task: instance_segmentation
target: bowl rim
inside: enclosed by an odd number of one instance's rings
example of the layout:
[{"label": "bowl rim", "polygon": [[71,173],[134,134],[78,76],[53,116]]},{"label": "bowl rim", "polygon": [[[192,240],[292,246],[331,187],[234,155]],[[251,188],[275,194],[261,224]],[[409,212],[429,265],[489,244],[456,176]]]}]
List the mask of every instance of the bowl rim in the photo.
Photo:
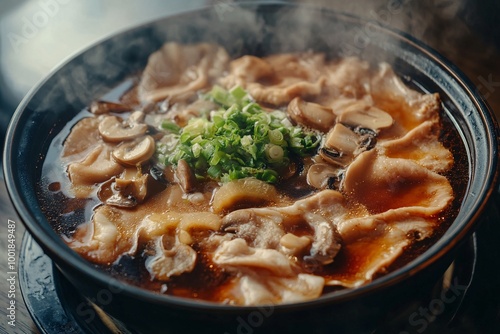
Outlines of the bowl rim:
[{"label": "bowl rim", "polygon": [[[14,166],[11,165],[12,157],[18,153],[13,151],[15,135],[22,123],[20,121],[31,100],[44,85],[63,68],[70,65],[72,60],[106,41],[124,33],[142,29],[155,23],[177,17],[213,9],[213,4],[158,18],[108,35],[67,57],[31,89],[22,100],[11,118],[6,134],[3,155],[4,177],[9,195],[16,211],[28,231],[49,255],[55,264],[73,268],[83,273],[101,286],[114,287],[120,294],[140,299],[153,305],[168,304],[181,309],[196,309],[220,312],[236,312],[257,310],[260,306],[234,306],[213,302],[159,294],[122,281],[92,267],[90,262],[84,259],[62,242],[54,242],[59,236],[54,232],[52,236],[44,232],[40,223],[30,213],[15,182]],[[464,226],[447,236],[448,231],[434,244],[410,263],[364,285],[353,289],[343,289],[333,293],[329,293],[312,300],[296,303],[272,305],[275,310],[291,310],[299,308],[320,306],[326,304],[338,303],[372,293],[377,290],[384,289],[399,283],[430,266],[447,253],[469,234],[483,212],[494,192],[500,176],[498,161],[500,157],[498,140],[500,132],[496,118],[484,98],[460,69],[432,48],[408,34],[381,23],[377,23],[377,29],[391,35],[397,39],[411,45],[442,69],[456,81],[475,105],[487,132],[492,134],[488,139],[492,151],[488,177],[484,182],[486,191],[477,196],[473,211],[467,213]],[[309,4],[298,4],[280,1],[247,1],[231,5],[244,7],[271,6],[285,6],[310,10],[321,10],[336,18],[354,20],[362,23],[371,22],[366,18]]]}]

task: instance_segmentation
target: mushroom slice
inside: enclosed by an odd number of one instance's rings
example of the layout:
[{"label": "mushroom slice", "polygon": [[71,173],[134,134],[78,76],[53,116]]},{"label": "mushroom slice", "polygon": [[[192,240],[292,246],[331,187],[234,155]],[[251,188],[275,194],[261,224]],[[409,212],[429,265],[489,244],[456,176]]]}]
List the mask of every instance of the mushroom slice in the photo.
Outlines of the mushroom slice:
[{"label": "mushroom slice", "polygon": [[359,145],[358,141],[359,137],[357,134],[345,126],[339,123],[337,123],[331,131],[327,134],[324,146],[319,153],[322,158],[328,162],[345,167],[353,160],[356,151]]},{"label": "mushroom slice", "polygon": [[312,186],[317,189],[331,189],[338,188],[336,185],[341,179],[342,172],[339,168],[327,163],[315,163],[309,167],[306,178],[308,184]]},{"label": "mushroom slice", "polygon": [[370,150],[374,148],[377,142],[377,134],[374,130],[365,128],[358,127],[354,129],[355,134],[356,133],[360,136],[359,139],[359,146],[356,152],[355,151],[356,156],[364,151]]},{"label": "mushroom slice", "polygon": [[106,204],[119,207],[133,207],[144,201],[148,194],[152,192],[151,178],[149,174],[137,175],[128,175],[126,170],[121,177],[115,179],[114,183],[110,186],[113,193],[110,197],[106,199]]},{"label": "mushroom slice", "polygon": [[148,128],[149,127],[145,124],[137,122],[138,114],[133,113],[127,122],[122,122],[121,119],[115,116],[105,116],[99,124],[98,129],[100,134],[106,142],[118,142],[131,140],[145,134]]},{"label": "mushroom slice", "polygon": [[112,196],[107,199],[106,203],[107,205],[120,208],[132,208],[136,206],[138,204],[136,199],[132,197],[128,197],[120,196],[120,194],[116,194]]},{"label": "mushroom slice", "polygon": [[324,148],[335,149],[346,154],[352,154],[357,149],[358,145],[358,137],[355,132],[351,130],[345,126],[341,124],[336,124],[332,130],[327,134],[326,139],[324,144]]},{"label": "mushroom slice", "polygon": [[296,97],[288,105],[287,111],[292,120],[300,124],[325,132],[329,130],[335,122],[337,116],[333,113],[332,109],[315,103],[304,101],[301,97]]},{"label": "mushroom slice", "polygon": [[149,175],[145,174],[139,177],[130,179],[124,178],[117,178],[112,186],[113,186],[115,193],[110,197],[106,200],[106,204],[119,207],[134,207],[139,203],[143,202],[146,197],[147,193],[147,186]]},{"label": "mushroom slice", "polygon": [[166,167],[165,169],[158,165],[154,165],[150,167],[149,173],[155,181],[159,183],[164,185],[168,185],[169,184],[169,180],[167,178],[167,174],[168,170]]},{"label": "mushroom slice", "polygon": [[126,105],[119,103],[112,102],[99,100],[100,101],[95,101],[91,104],[90,109],[91,112],[96,115],[106,114],[110,112],[120,113],[130,111],[130,107]]},{"label": "mushroom slice", "polygon": [[140,168],[126,168],[120,176],[115,177],[107,182],[104,183],[100,186],[97,194],[99,199],[109,205],[117,207],[128,208],[134,207],[143,202],[148,198],[157,193],[165,189],[165,184],[157,181],[149,174],[143,174]]},{"label": "mushroom slice", "polygon": [[197,186],[197,180],[195,175],[188,163],[182,159],[178,161],[177,168],[175,172],[175,175],[182,189],[186,193],[190,193],[195,191]]},{"label": "mushroom slice", "polygon": [[150,136],[145,136],[131,142],[127,142],[120,145],[113,151],[113,157],[121,164],[127,166],[134,166],[142,164],[151,158],[155,151],[155,143],[154,139]]},{"label": "mushroom slice", "polygon": [[131,113],[127,121],[130,124],[143,123],[146,115],[145,114],[144,112],[140,111],[136,111],[132,113]]},{"label": "mushroom slice", "polygon": [[381,129],[390,127],[394,122],[392,116],[386,112],[378,108],[369,105],[363,102],[358,103],[350,107],[338,117],[337,122],[347,125],[355,127],[359,127],[371,129],[377,131]]}]

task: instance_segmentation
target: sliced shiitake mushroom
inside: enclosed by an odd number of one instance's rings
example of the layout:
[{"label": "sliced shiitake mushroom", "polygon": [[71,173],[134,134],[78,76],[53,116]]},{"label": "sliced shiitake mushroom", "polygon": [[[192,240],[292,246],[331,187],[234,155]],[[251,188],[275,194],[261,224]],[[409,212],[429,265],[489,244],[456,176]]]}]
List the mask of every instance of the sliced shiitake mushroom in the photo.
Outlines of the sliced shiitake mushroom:
[{"label": "sliced shiitake mushroom", "polygon": [[120,103],[111,102],[107,101],[95,101],[91,104],[90,108],[90,111],[94,114],[99,115],[108,113],[112,112],[119,113],[126,112],[130,111],[130,107]]},{"label": "sliced shiitake mushroom", "polygon": [[153,165],[152,167],[151,165],[149,172],[153,179],[158,182],[163,184],[166,185],[170,182],[168,180],[166,177],[165,173],[165,169],[157,165]]},{"label": "sliced shiitake mushroom", "polygon": [[140,123],[144,122],[145,117],[145,113],[141,111],[134,111],[129,117],[127,121],[129,124],[133,124]]},{"label": "sliced shiitake mushroom", "polygon": [[100,122],[98,128],[100,134],[105,141],[114,143],[118,142],[131,140],[136,138],[145,134],[148,129],[147,125],[139,122],[143,114],[142,112],[133,112],[129,118],[125,123],[119,118],[115,116],[105,116]]},{"label": "sliced shiitake mushroom", "polygon": [[115,193],[105,201],[109,205],[121,207],[135,207],[138,203],[142,203],[146,197],[148,189],[147,185],[150,177],[147,173],[138,177],[130,178],[116,178],[112,186]]},{"label": "sliced shiitake mushroom", "polygon": [[336,189],[340,179],[341,171],[339,168],[327,163],[323,163],[319,162],[321,163],[316,163],[310,166],[307,172],[306,181],[307,179],[308,184],[318,189]]},{"label": "sliced shiitake mushroom", "polygon": [[297,123],[325,132],[326,132],[335,124],[336,116],[333,112],[332,109],[315,103],[304,101],[301,97],[296,97],[288,105],[287,111],[291,119]]},{"label": "sliced shiitake mushroom", "polygon": [[351,154],[355,151],[358,146],[358,141],[359,137],[356,133],[347,127],[342,124],[338,123],[333,128],[327,135],[324,143],[324,147],[327,148],[334,149],[345,154]]},{"label": "sliced shiitake mushroom", "polygon": [[358,127],[353,130],[353,131],[359,135],[359,146],[356,152],[355,153],[356,155],[361,153],[364,151],[370,150],[374,148],[377,142],[377,133],[373,130],[365,128]]},{"label": "sliced shiitake mushroom", "polygon": [[181,159],[178,163],[175,173],[178,182],[182,189],[186,193],[190,193],[196,190],[197,186],[197,180],[195,174],[189,165],[186,161]]},{"label": "sliced shiitake mushroom", "polygon": [[131,168],[126,168],[122,174],[102,184],[99,188],[98,195],[99,199],[108,205],[125,208],[131,208],[145,201],[147,197],[151,196],[165,189],[165,185],[153,179],[150,174],[142,174],[141,169]]},{"label": "sliced shiitake mushroom", "polygon": [[353,131],[347,127],[339,123],[337,123],[329,132],[326,137],[324,145],[320,150],[319,155],[325,160],[336,165],[345,166],[349,164],[353,160],[355,151],[358,149],[359,143],[359,136]]},{"label": "sliced shiitake mushroom", "polygon": [[134,166],[142,164],[147,161],[151,158],[155,151],[155,140],[150,136],[148,135],[130,142],[126,142],[118,146],[113,152],[113,158],[121,164],[127,166]]},{"label": "sliced shiitake mushroom", "polygon": [[365,103],[358,103],[348,108],[338,117],[337,122],[350,126],[354,127],[358,127],[371,129],[375,131],[385,128],[390,127],[394,121],[391,115],[384,111],[376,107],[369,105]]}]

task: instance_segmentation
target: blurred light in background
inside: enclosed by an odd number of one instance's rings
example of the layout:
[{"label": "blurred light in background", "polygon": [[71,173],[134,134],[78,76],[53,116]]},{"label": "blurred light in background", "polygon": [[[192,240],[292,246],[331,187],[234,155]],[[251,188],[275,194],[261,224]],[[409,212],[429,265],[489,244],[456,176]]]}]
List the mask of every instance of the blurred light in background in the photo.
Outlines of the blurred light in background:
[{"label": "blurred light in background", "polygon": [[[30,89],[56,66],[77,52],[106,37],[122,30],[165,16],[202,7],[209,4],[224,6],[237,0],[121,0],[0,0],[0,145],[2,145],[7,124],[17,105]],[[431,46],[448,58],[467,74],[500,116],[500,66],[498,49],[500,45],[500,0],[484,0],[480,2],[467,0],[289,0],[293,2],[316,5],[365,17],[407,32]]]}]

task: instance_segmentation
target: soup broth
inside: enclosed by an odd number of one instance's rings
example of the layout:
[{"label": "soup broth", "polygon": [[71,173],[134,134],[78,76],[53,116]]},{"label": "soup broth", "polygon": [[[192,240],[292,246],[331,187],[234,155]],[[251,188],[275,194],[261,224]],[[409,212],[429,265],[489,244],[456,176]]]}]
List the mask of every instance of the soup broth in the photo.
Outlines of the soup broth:
[{"label": "soup broth", "polygon": [[69,246],[97,267],[122,280],[160,293],[235,305],[250,305],[291,303],[313,299],[333,290],[359,287],[406,264],[421,254],[440,238],[456,217],[468,180],[468,166],[462,139],[444,114],[438,95],[412,91],[384,62],[375,67],[357,58],[328,59],[324,54],[312,52],[277,54],[259,58],[249,55],[232,60],[221,46],[206,44],[186,45],[168,43],[151,55],[144,71],[80,112],[54,140],[46,157],[39,186],[39,198],[48,220]]}]

